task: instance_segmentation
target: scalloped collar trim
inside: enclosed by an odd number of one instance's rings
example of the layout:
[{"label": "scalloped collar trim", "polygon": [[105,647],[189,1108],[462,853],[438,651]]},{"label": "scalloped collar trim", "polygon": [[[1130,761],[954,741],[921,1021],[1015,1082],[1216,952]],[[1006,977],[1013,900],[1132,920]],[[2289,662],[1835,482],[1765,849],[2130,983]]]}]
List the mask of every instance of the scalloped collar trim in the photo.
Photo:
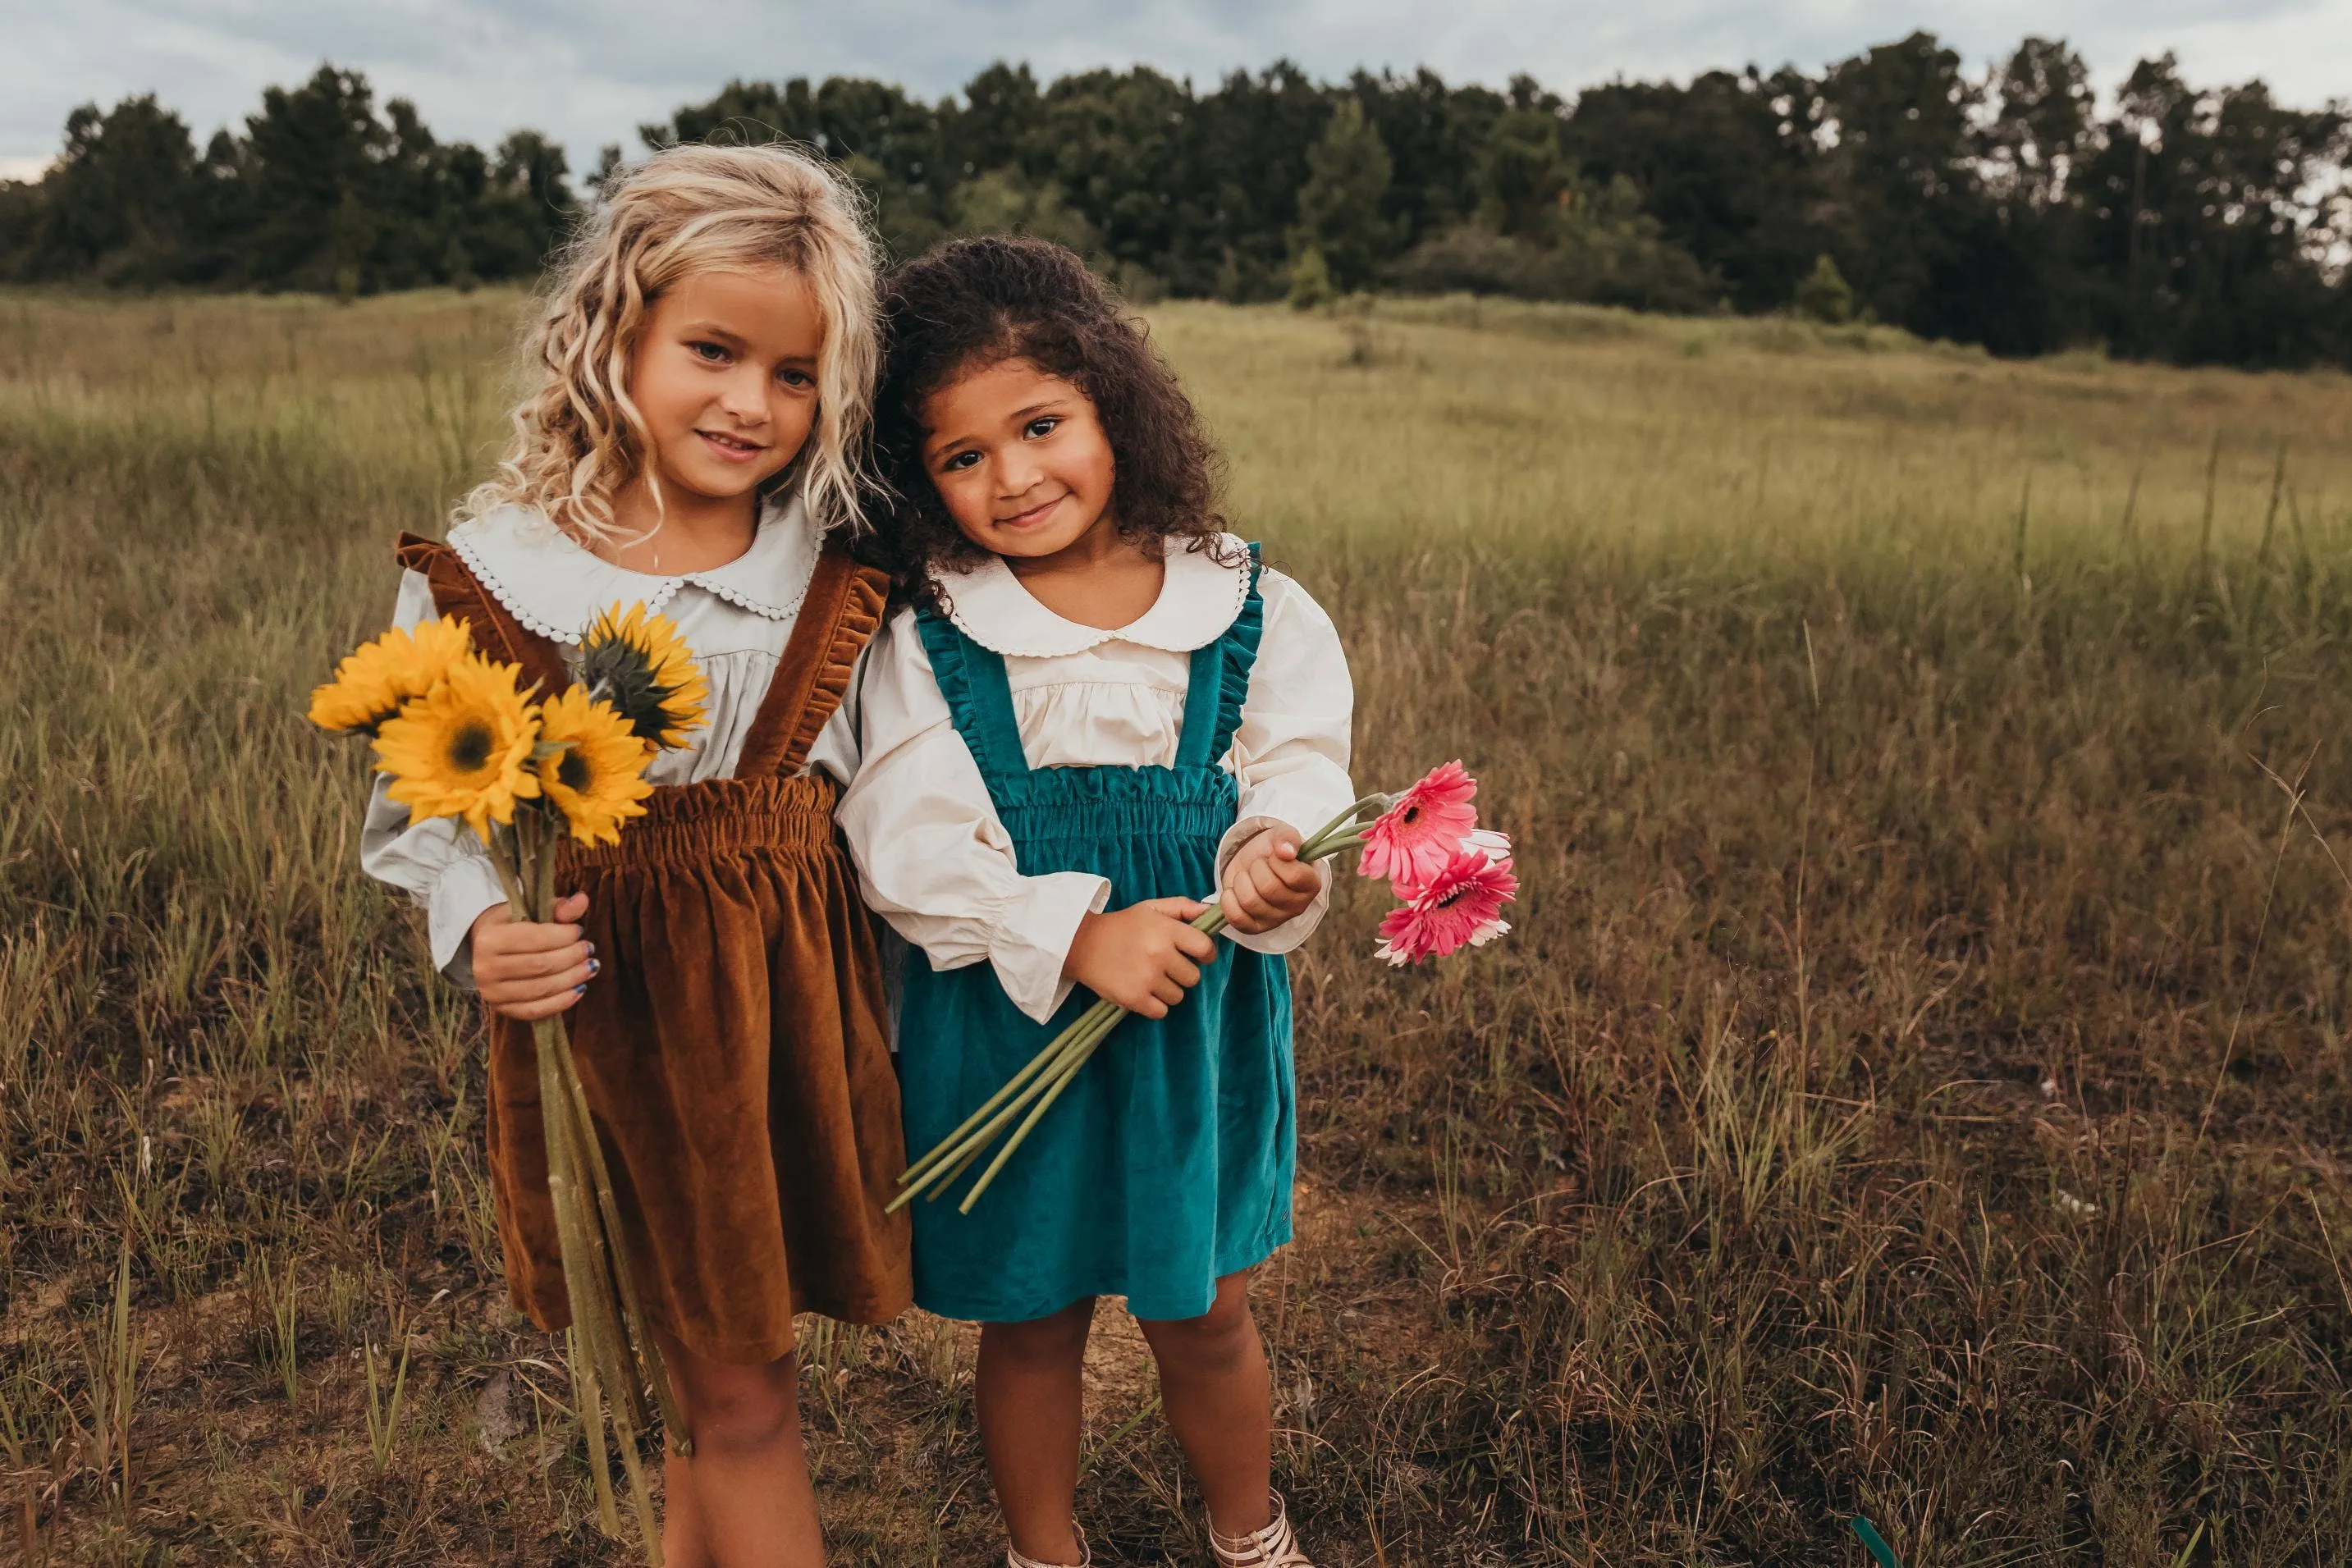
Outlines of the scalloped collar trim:
[{"label": "scalloped collar trim", "polygon": [[687,584],[698,586],[751,613],[778,622],[792,622],[803,601],[819,557],[821,539],[798,497],[765,507],[751,546],[736,559],[708,570],[675,575],[641,573],[604,561],[549,523],[534,507],[507,507],[451,528],[446,541],[479,583],[528,631],[560,643],[574,645],[595,615],[613,605],[643,601],[649,614],[657,612]]},{"label": "scalloped collar trim", "polygon": [[1251,578],[1245,544],[1232,535],[1221,535],[1215,541],[1224,553],[1240,558],[1240,566],[1223,566],[1206,550],[1174,547],[1166,553],[1163,584],[1156,601],[1141,617],[1123,628],[1107,629],[1074,622],[1047,609],[1024,588],[1001,558],[992,556],[976,568],[943,579],[952,622],[974,642],[1003,656],[1057,657],[1081,653],[1108,642],[1122,641],[1171,652],[1189,653],[1213,642],[1233,625],[1246,601]]}]

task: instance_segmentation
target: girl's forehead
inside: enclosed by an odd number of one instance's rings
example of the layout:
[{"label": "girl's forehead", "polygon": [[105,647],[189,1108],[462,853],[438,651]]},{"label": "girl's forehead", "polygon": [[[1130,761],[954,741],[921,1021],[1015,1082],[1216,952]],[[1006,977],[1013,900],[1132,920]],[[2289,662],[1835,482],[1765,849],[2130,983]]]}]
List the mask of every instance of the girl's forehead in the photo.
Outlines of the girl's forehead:
[{"label": "girl's forehead", "polygon": [[690,271],[654,296],[653,309],[671,320],[686,318],[719,324],[740,332],[822,338],[828,322],[821,295],[799,271],[782,266],[747,267],[715,267]]},{"label": "girl's forehead", "polygon": [[803,272],[781,263],[742,261],[709,264],[688,267],[663,286],[655,296],[657,300],[685,294],[749,298],[760,296],[804,297],[814,301],[815,294]]},{"label": "girl's forehead", "polygon": [[1058,392],[1084,396],[1083,392],[1072,382],[1017,352],[971,360],[952,372],[927,400],[935,407],[952,402],[995,402],[1008,398],[1031,399],[1039,394]]}]

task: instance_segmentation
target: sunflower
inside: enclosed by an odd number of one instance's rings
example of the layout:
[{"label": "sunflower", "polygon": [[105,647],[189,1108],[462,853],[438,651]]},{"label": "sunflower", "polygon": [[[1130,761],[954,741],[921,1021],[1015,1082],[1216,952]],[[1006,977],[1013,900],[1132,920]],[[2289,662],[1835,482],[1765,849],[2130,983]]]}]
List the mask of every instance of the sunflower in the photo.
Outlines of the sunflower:
[{"label": "sunflower", "polygon": [[493,664],[477,653],[450,665],[445,680],[424,696],[414,698],[381,727],[374,745],[378,769],[394,777],[388,798],[410,808],[412,823],[436,817],[461,817],[487,842],[489,822],[510,823],[516,800],[538,797],[541,785],[530,764],[539,728],[539,712],[519,690],[520,665]]},{"label": "sunflower", "polygon": [[411,699],[425,695],[445,677],[449,668],[472,650],[468,624],[447,615],[407,629],[394,629],[355,650],[337,666],[333,680],[314,689],[308,714],[310,721],[332,732],[358,731],[373,735]]},{"label": "sunflower", "polygon": [[624,611],[616,604],[600,614],[583,638],[580,680],[592,693],[608,702],[643,740],[667,749],[683,744],[685,731],[702,724],[709,687],[672,622],[666,617],[647,614],[642,601]]},{"label": "sunflower", "polygon": [[615,707],[592,697],[586,688],[576,685],[541,706],[541,742],[533,766],[545,798],[562,812],[574,839],[582,844],[617,843],[622,822],[646,814],[640,801],[653,791],[642,776],[656,749],[639,737]]}]

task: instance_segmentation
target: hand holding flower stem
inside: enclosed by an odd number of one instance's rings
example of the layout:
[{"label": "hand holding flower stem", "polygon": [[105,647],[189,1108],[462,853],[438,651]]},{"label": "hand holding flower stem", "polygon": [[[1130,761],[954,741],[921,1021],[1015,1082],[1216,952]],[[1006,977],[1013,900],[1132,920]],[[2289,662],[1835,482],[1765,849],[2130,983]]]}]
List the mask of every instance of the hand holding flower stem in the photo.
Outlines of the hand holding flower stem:
[{"label": "hand holding flower stem", "polygon": [[[934,1199],[972,1165],[1016,1117],[1025,1116],[958,1207],[967,1215],[1004,1164],[1129,1010],[1107,1000],[1097,1000],[940,1144],[899,1177],[903,1189],[889,1207],[894,1211],[926,1191]],[[1360,799],[1297,848],[1297,861],[1309,865],[1362,844],[1367,820],[1389,810],[1392,798],[1376,793]],[[1215,936],[1229,924],[1222,902],[1213,902],[1188,924],[1205,936]]]}]

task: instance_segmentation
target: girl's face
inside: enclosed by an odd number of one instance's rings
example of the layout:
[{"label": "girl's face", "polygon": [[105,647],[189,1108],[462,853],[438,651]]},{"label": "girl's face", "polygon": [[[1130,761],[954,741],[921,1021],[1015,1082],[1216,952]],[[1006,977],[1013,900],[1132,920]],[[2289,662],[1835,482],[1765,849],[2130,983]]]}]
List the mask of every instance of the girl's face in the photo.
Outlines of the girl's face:
[{"label": "girl's face", "polygon": [[1109,513],[1116,475],[1112,451],[1092,401],[1075,385],[1016,357],[963,375],[932,395],[924,405],[924,463],[946,507],[965,538],[1000,557],[1036,558],[1057,554],[1087,536]]},{"label": "girl's face", "polygon": [[632,352],[628,388],[651,435],[651,460],[663,484],[713,501],[739,499],[778,473],[798,454],[812,429],[818,409],[818,363],[825,335],[825,319],[804,279],[788,268],[777,267],[747,271],[706,271],[689,275],[657,297]]}]

